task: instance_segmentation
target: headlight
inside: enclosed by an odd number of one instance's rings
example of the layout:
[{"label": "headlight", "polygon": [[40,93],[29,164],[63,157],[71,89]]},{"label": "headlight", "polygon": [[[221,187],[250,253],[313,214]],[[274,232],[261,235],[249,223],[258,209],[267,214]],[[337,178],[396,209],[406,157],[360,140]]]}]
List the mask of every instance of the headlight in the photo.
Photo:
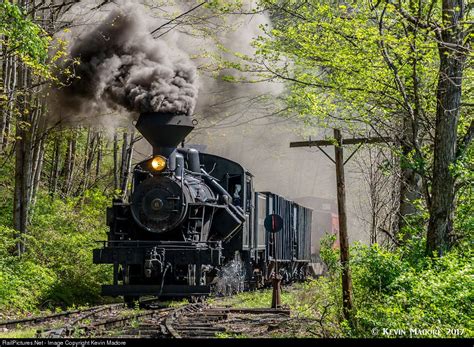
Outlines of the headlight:
[{"label": "headlight", "polygon": [[166,167],[166,158],[165,158],[161,156],[157,156],[152,160],[151,164],[152,168],[157,171],[163,171]]}]

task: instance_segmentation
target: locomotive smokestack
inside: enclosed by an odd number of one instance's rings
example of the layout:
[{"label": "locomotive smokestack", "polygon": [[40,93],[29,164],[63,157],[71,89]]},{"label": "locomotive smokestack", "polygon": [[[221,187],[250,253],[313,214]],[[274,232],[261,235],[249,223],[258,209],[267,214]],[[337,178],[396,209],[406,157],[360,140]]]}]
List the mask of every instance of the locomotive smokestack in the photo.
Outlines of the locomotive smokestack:
[{"label": "locomotive smokestack", "polygon": [[152,146],[154,155],[161,155],[168,156],[177,146],[194,128],[191,117],[183,114],[150,112],[145,113],[141,113],[135,126],[138,130]]}]

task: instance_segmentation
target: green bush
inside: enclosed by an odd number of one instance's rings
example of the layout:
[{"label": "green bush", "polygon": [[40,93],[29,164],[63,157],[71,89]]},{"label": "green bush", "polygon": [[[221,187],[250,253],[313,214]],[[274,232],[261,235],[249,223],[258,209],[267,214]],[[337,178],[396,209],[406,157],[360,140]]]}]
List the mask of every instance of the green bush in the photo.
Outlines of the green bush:
[{"label": "green bush", "polygon": [[0,262],[0,299],[0,307],[6,310],[34,311],[39,306],[43,305],[49,296],[50,291],[57,279],[55,273],[51,270],[35,263],[31,261],[24,261],[13,257],[0,259]]},{"label": "green bush", "polygon": [[[328,267],[332,273],[325,279],[329,284],[324,286],[320,279],[313,287],[318,288],[317,293],[313,289],[310,297],[304,298],[308,303],[320,308],[321,297],[332,298],[336,292],[338,297],[331,300],[340,312],[331,316],[335,319],[339,319],[339,326],[345,336],[372,338],[370,337],[474,337],[474,325],[472,320],[474,299],[474,273],[472,265],[472,251],[469,247],[455,248],[441,258],[432,258],[424,256],[425,240],[415,237],[403,246],[394,251],[385,250],[376,244],[371,246],[356,244],[350,249],[354,298],[355,316],[353,325],[342,320],[341,285],[340,271],[333,263],[336,258],[329,242],[322,242],[322,259],[330,263]],[[458,336],[449,330],[458,329]]]},{"label": "green bush", "polygon": [[[396,330],[404,332],[402,336],[409,337],[458,337],[449,332],[449,329],[463,329],[463,336],[474,336],[474,326],[472,321],[474,293],[473,271],[470,257],[462,254],[454,250],[442,257],[433,259],[424,257],[422,261],[411,263],[412,258],[403,255],[414,253],[402,248],[394,252],[389,252],[375,245],[371,247],[359,245],[353,249],[353,259],[352,266],[356,323],[351,332],[356,337],[374,337],[374,330],[379,337],[398,337],[390,333]],[[422,330],[427,331],[423,335]]]},{"label": "green bush", "polygon": [[[357,300],[357,316],[358,327],[355,334],[366,337],[373,336],[372,329],[377,328],[380,333],[385,329],[397,329],[406,330],[408,335],[411,329],[438,331],[441,337],[457,337],[449,334],[448,329],[453,328],[465,330],[463,336],[473,336],[474,330],[472,319],[473,292],[472,267],[470,263],[453,252],[440,259],[435,259],[423,272],[409,268],[394,279],[390,285],[391,290],[390,294],[377,291],[370,293],[357,293],[358,291],[363,292],[362,282],[356,282],[355,289]],[[424,336],[414,336],[417,337],[439,337],[432,332]]]},{"label": "green bush", "polygon": [[352,258],[351,262],[353,275],[353,280],[360,290],[364,290],[368,293],[376,292],[385,293],[390,293],[393,289],[393,283],[403,272],[407,270],[407,264],[401,258],[399,254],[382,249],[378,244],[374,244],[371,248],[361,244],[356,244],[351,248]]},{"label": "green bush", "polygon": [[56,280],[56,276],[53,271],[36,263],[33,261],[22,258],[11,256],[9,253],[15,249],[15,243],[13,238],[14,230],[0,225],[0,306],[4,311],[12,310],[29,311],[33,310],[44,302],[48,298],[50,289],[54,284]]},{"label": "green bush", "polygon": [[336,235],[332,234],[326,234],[321,238],[320,245],[321,243],[320,252],[320,256],[322,260],[326,266],[328,271],[328,274],[332,276],[338,274],[341,269],[340,263],[340,259],[339,250],[332,248],[336,240]]},{"label": "green bush", "polygon": [[94,265],[92,261],[92,250],[100,245],[94,241],[106,239],[105,212],[109,199],[99,192],[88,191],[83,197],[63,200],[45,195],[39,195],[33,214],[32,222],[27,234],[24,238],[26,253],[19,257],[10,255],[15,248],[14,231],[6,227],[0,227],[0,308],[4,310],[31,310],[39,305],[47,307],[78,305],[100,301],[100,284],[105,283],[111,278],[110,267]]},{"label": "green bush", "polygon": [[53,270],[57,275],[58,279],[51,289],[50,298],[54,304],[64,304],[68,305],[82,303],[90,303],[98,300],[100,293],[100,284],[110,278],[108,268],[104,266],[93,265],[92,258],[92,250],[100,245],[94,241],[106,239],[105,211],[109,200],[99,192],[86,192],[82,198],[72,198],[65,201],[58,199],[52,199],[46,196],[41,197],[36,205],[29,239],[27,243],[28,257],[40,264]]}]

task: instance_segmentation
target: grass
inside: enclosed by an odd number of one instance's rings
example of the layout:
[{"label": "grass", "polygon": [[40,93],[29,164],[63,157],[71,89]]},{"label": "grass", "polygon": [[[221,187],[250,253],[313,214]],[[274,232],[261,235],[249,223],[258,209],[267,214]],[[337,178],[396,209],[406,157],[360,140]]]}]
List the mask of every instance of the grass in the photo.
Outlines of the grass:
[{"label": "grass", "polygon": [[189,304],[188,300],[187,299],[183,299],[178,301],[166,301],[160,302],[164,305],[174,308],[180,307]]},{"label": "grass", "polygon": [[37,328],[26,328],[22,330],[11,330],[4,332],[0,332],[0,338],[35,338],[36,336]]},{"label": "grass", "polygon": [[[335,337],[341,336],[341,331],[338,306],[335,301],[335,297],[339,294],[334,288],[330,281],[325,278],[320,278],[305,282],[297,283],[289,287],[283,287],[281,294],[281,302],[283,307],[290,308],[291,312],[291,319],[288,321],[279,325],[275,330],[264,332],[265,337],[294,338]],[[250,292],[245,292],[229,297],[215,299],[211,299],[211,304],[215,304],[219,306],[230,306],[236,308],[270,308],[272,299],[272,288]],[[244,338],[249,336],[242,335],[234,336],[234,334],[222,333],[217,336],[221,338]]]},{"label": "grass", "polygon": [[227,338],[251,338],[251,336],[248,336],[244,334],[235,333],[219,332],[215,334],[215,337],[218,338],[226,339]]},{"label": "grass", "polygon": [[141,312],[143,311],[141,309],[137,309],[129,308],[128,309],[124,309],[124,310],[119,312],[119,316],[122,317],[127,317],[132,316]]},{"label": "grass", "polygon": [[[273,290],[271,289],[266,289],[240,293],[231,297],[225,297],[220,299],[219,304],[226,305],[230,305],[236,308],[271,308],[272,294]],[[289,306],[291,307],[297,304],[295,296],[303,287],[302,283],[297,283],[289,287],[283,287],[281,293],[281,301],[283,306]],[[214,299],[212,299],[214,304],[218,302]]]}]

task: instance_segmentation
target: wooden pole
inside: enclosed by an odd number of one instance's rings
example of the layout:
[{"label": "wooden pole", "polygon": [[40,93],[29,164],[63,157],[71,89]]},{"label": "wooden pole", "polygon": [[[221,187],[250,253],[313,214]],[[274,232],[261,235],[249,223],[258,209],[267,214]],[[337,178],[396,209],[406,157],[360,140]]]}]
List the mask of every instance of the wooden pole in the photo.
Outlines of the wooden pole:
[{"label": "wooden pole", "polygon": [[276,241],[277,237],[276,236],[276,232],[272,232],[273,243],[274,253],[275,268],[274,273],[274,277],[272,280],[273,291],[272,292],[272,308],[276,309],[281,307],[281,289],[280,284],[282,279],[278,271],[277,252]]},{"label": "wooden pole", "polygon": [[[349,261],[350,257],[349,252],[349,244],[347,226],[347,222],[345,192],[344,165],[355,153],[363,144],[382,143],[394,142],[391,138],[385,137],[377,137],[349,138],[343,139],[339,129],[334,129],[334,137],[337,144],[335,147],[335,157],[334,161],[321,147],[332,146],[335,144],[329,140],[324,140],[291,142],[289,147],[308,147],[315,146],[321,150],[323,154],[336,164],[337,196],[339,220],[339,232],[340,254],[340,259],[342,267],[343,310],[344,317],[350,322],[353,305],[352,296],[352,282]],[[343,154],[343,145],[355,145],[360,144],[344,162]]]},{"label": "wooden pole", "polygon": [[339,229],[340,251],[340,257],[342,268],[343,309],[345,319],[350,321],[351,313],[353,305],[352,300],[352,285],[351,274],[349,264],[349,245],[347,229],[346,201],[345,196],[344,162],[343,153],[343,143],[341,133],[339,129],[334,129],[334,136],[337,142],[337,146],[335,146],[335,159],[336,171],[337,193],[338,210],[339,218]]}]

